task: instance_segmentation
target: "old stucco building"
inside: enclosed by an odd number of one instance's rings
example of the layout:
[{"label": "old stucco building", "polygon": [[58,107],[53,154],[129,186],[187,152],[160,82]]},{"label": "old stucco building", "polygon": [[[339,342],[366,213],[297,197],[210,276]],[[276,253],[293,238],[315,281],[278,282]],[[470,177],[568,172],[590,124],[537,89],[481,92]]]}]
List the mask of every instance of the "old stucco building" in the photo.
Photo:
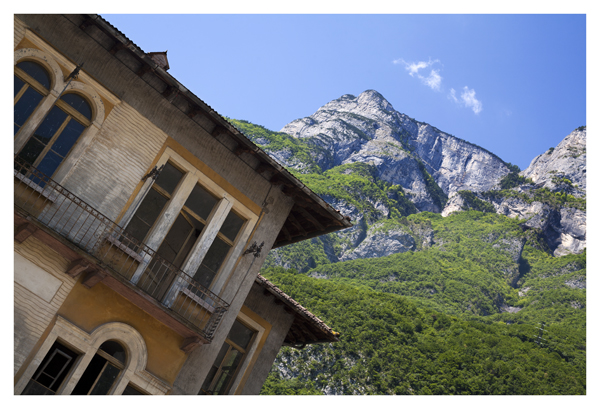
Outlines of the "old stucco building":
[{"label": "old stucco building", "polygon": [[14,394],[257,394],[281,346],[337,341],[336,333],[257,273],[270,249],[351,226],[349,222],[296,179],[166,71],[169,66],[164,53],[145,53],[99,15],[16,15],[14,22],[15,109],[14,168]]}]

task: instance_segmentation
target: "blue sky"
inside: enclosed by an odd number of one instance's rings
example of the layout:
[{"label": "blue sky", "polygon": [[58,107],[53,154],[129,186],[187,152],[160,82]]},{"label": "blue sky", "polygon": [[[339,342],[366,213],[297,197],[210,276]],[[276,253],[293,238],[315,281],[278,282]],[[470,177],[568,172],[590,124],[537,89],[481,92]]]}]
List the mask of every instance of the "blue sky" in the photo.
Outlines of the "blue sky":
[{"label": "blue sky", "polygon": [[255,123],[276,131],[292,120],[310,115],[324,104],[345,94],[357,95],[368,89],[376,89],[400,112],[483,147],[524,169],[535,156],[556,145],[575,128],[586,124],[586,16],[582,14],[558,15],[435,15],[363,14],[219,15],[213,14],[125,15],[101,14],[146,52],[167,51],[172,75],[222,115]]}]

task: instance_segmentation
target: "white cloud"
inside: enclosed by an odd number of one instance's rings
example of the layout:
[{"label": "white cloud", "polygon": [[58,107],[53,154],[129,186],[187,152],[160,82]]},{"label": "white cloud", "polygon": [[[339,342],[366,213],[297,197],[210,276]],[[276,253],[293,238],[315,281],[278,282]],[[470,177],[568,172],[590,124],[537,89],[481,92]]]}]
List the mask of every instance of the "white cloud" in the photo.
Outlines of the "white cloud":
[{"label": "white cloud", "polygon": [[[433,60],[414,62],[407,62],[401,58],[399,59],[393,60],[393,64],[402,64],[410,76],[419,78],[423,84],[436,91],[441,91],[443,78],[440,74],[440,69],[431,68],[430,74],[427,76],[421,75],[418,71],[428,68],[437,63],[441,64],[439,60]],[[482,102],[476,98],[476,93],[474,89],[469,89],[466,85],[463,89],[459,100],[455,89],[451,87],[448,97],[451,101],[464,106],[473,110],[474,114],[479,114],[482,110]]]},{"label": "white cloud", "polygon": [[454,88],[451,88],[450,93],[447,97],[457,103],[459,102],[457,98],[456,97],[456,92]]},{"label": "white cloud", "polygon": [[[475,114],[477,114],[482,111],[482,103],[476,97],[475,90],[469,88],[465,86],[460,96],[460,100],[457,98],[455,89],[451,88],[447,98],[456,103],[472,109]],[[507,115],[511,115],[508,112]]]},{"label": "white cloud", "polygon": [[473,112],[477,115],[482,109],[482,103],[475,96],[475,90],[469,88],[465,86],[461,95],[461,99],[466,107],[472,108]]},{"label": "white cloud", "polygon": [[414,62],[407,62],[402,59],[397,59],[392,62],[395,64],[403,64],[408,72],[410,76],[416,77],[420,79],[423,83],[429,87],[434,90],[439,91],[441,86],[442,78],[439,74],[439,70],[432,69],[428,77],[419,74],[419,70],[427,68],[431,66],[436,63],[439,63],[439,60],[434,60]]},{"label": "white cloud", "polygon": [[406,70],[409,71],[409,75],[414,76],[415,74],[419,75],[418,74],[419,69],[426,68],[430,65],[430,63],[424,62],[417,62],[419,63],[414,63],[406,64]]},{"label": "white cloud", "polygon": [[439,71],[435,70],[432,70],[430,74],[427,78],[424,78],[420,77],[426,85],[428,85],[431,89],[438,90],[439,92],[442,79],[443,78],[439,75]]}]

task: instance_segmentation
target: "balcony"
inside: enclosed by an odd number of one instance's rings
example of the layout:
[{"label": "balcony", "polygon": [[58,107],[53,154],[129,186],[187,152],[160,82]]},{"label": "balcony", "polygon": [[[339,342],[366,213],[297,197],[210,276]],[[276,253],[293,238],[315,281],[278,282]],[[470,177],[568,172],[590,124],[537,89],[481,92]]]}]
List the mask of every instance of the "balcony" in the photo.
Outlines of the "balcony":
[{"label": "balcony", "polygon": [[210,342],[221,320],[229,305],[209,290],[198,283],[190,276],[159,256],[151,249],[128,234],[119,226],[59,184],[19,158],[15,158],[14,169],[15,241],[22,242],[32,235],[46,243],[72,262],[66,273],[74,277],[85,273],[81,283],[88,288],[101,282],[120,294],[183,336],[185,340],[181,348],[187,353],[198,345]]}]

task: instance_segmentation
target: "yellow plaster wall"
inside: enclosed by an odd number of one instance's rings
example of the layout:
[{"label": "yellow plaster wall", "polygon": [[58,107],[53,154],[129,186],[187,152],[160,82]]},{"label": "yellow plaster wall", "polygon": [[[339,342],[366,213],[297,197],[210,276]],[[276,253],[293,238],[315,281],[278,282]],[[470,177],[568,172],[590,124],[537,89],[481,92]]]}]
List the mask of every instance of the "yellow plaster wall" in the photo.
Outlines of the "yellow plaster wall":
[{"label": "yellow plaster wall", "polygon": [[58,312],[62,316],[89,333],[102,324],[109,322],[121,322],[129,325],[136,329],[143,337],[148,351],[147,371],[160,378],[172,385],[187,356],[180,348],[183,338],[166,326],[109,288],[100,283],[89,289],[78,283],[74,287]]}]

